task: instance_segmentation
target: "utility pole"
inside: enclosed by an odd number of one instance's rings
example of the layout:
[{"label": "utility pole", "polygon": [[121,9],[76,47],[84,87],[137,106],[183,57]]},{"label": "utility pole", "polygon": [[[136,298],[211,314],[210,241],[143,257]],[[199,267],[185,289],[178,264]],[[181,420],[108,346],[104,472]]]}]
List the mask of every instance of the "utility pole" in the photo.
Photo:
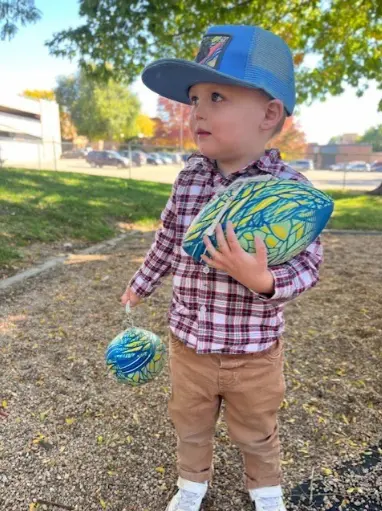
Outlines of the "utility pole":
[{"label": "utility pole", "polygon": [[184,104],[180,103],[180,151],[183,152],[183,144],[184,146],[183,137],[183,132],[184,128],[183,124],[183,105]]}]

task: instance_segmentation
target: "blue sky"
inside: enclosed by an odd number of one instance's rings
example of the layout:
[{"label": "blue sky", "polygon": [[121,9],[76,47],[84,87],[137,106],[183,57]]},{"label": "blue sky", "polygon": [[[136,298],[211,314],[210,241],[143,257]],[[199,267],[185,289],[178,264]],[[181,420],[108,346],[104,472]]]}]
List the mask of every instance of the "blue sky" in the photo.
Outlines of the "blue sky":
[{"label": "blue sky", "polygon": [[[78,14],[78,0],[68,0],[56,2],[49,0],[36,0],[35,5],[44,13],[41,21],[36,24],[21,28],[15,38],[9,42],[0,42],[0,94],[17,94],[26,88],[33,89],[50,89],[55,85],[56,77],[61,74],[70,74],[76,70],[76,63],[50,56],[44,42],[51,37],[54,32],[79,25],[81,20]],[[382,123],[382,113],[377,113],[377,107],[381,94],[377,89],[375,84],[371,84],[369,89],[362,98],[357,98],[354,90],[348,88],[342,96],[331,97],[323,103],[315,102],[310,106],[301,105],[298,118],[309,142],[327,143],[331,136],[346,133],[362,133],[371,126]],[[146,88],[139,79],[133,86],[141,101],[143,111],[152,117],[156,112],[157,96]]]}]

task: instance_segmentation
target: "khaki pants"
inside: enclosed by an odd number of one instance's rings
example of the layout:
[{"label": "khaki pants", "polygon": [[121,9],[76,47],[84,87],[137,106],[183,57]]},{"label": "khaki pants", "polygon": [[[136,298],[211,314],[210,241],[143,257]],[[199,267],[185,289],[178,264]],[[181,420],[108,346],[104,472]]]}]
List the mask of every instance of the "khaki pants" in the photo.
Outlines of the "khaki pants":
[{"label": "khaki pants", "polygon": [[281,339],[267,351],[261,353],[238,355],[198,354],[170,333],[170,345],[169,356],[172,387],[172,393],[169,403],[169,412],[178,436],[178,471],[180,476],[191,481],[203,482],[212,478],[212,469],[213,439],[222,399],[225,401],[225,418],[231,439],[241,450],[244,456],[245,484],[248,489],[277,485],[281,483],[280,456],[280,449],[277,420],[277,411],[284,397],[285,387],[283,372],[283,347]]}]

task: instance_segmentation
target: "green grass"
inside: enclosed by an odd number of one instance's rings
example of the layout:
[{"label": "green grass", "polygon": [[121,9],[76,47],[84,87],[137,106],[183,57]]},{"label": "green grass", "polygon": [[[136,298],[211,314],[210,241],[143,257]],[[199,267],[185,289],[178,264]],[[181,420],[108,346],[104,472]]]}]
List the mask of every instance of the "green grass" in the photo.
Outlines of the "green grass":
[{"label": "green grass", "polygon": [[4,169],[0,170],[0,267],[22,256],[22,248],[34,242],[52,242],[62,240],[73,239],[96,242],[112,237],[118,232],[118,222],[130,223],[147,228],[158,226],[160,214],[171,191],[171,186],[166,184],[92,176],[84,174],[12,169]]},{"label": "green grass", "polygon": [[[92,176],[84,174],[12,169],[0,169],[0,268],[23,256],[22,248],[34,242],[56,242],[60,240],[74,239],[93,242],[97,242],[111,237],[118,232],[118,222],[129,223],[154,229],[158,224],[160,214],[171,191],[170,185],[151,182]],[[335,211],[327,227],[341,229],[353,229],[382,230],[382,197],[366,195],[360,192],[346,191],[329,191],[335,202]]]},{"label": "green grass", "polygon": [[334,211],[327,228],[338,229],[375,230],[382,231],[382,196],[367,195],[363,192],[357,191],[346,191],[332,190],[327,192],[333,197],[335,204]]}]

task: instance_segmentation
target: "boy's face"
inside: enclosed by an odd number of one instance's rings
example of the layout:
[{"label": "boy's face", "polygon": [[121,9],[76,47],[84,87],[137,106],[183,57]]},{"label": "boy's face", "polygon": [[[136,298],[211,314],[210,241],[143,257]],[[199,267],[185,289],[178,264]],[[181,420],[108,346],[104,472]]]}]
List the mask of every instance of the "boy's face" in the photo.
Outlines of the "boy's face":
[{"label": "boy's face", "polygon": [[236,86],[220,85],[209,83],[199,83],[190,88],[189,95],[191,103],[190,127],[195,141],[201,153],[211,159],[222,160],[226,159],[230,160],[239,159],[252,154],[263,145],[264,134],[261,135],[261,127],[265,119],[269,100],[261,91],[254,90]]}]

